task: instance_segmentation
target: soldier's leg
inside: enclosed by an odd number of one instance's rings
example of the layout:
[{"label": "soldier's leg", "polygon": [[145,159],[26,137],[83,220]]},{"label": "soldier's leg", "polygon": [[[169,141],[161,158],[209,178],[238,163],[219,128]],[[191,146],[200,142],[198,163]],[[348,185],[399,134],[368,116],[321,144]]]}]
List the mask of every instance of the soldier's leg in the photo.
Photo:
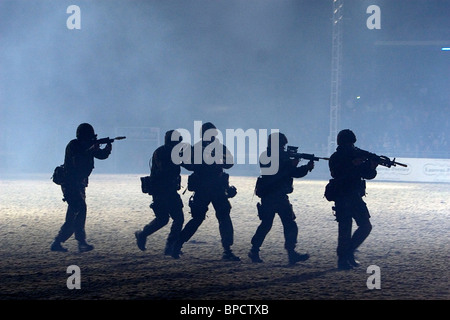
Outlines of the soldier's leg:
[{"label": "soldier's leg", "polygon": [[208,209],[209,201],[207,194],[201,193],[197,191],[190,200],[189,204],[191,211],[191,218],[186,224],[180,233],[178,239],[174,245],[172,255],[173,258],[179,258],[180,251],[184,243],[188,241],[195,233],[206,217],[206,213]]},{"label": "soldier's leg", "polygon": [[218,221],[219,225],[219,232],[221,237],[222,245],[225,250],[229,250],[233,244],[234,240],[234,232],[232,222],[230,215],[231,209],[231,204],[225,196],[212,200],[213,206],[216,212],[216,217]]},{"label": "soldier's leg", "polygon": [[60,243],[64,242],[70,238],[74,232],[75,227],[75,219],[78,212],[78,207],[77,209],[75,205],[72,205],[68,203],[67,211],[66,212],[65,221],[61,227],[57,235],[54,240]]},{"label": "soldier's leg", "polygon": [[62,247],[61,243],[67,240],[75,233],[76,240],[85,239],[84,227],[86,218],[86,205],[84,188],[76,188],[69,186],[62,187],[64,198],[68,205],[64,224],[61,227],[51,246],[51,251],[61,251],[66,253],[67,249]]},{"label": "soldier's leg", "polygon": [[336,219],[338,223],[338,242],[337,246],[338,266],[339,269],[351,269],[352,267],[348,262],[348,257],[351,250],[352,219],[352,201],[348,199],[343,199],[335,204],[336,215]]},{"label": "soldier's leg", "polygon": [[183,243],[188,241],[195,233],[204,220],[205,219],[207,210],[208,210],[209,200],[200,194],[196,193],[191,200],[189,204],[191,211],[191,218],[189,222],[184,227],[180,234],[180,239]]},{"label": "soldier's leg", "polygon": [[350,252],[351,244],[352,221],[352,217],[344,217],[338,220],[338,237],[337,254],[339,259],[347,259],[348,253]]},{"label": "soldier's leg", "polygon": [[143,229],[135,232],[136,242],[137,245],[140,250],[145,251],[146,249],[146,243],[147,237],[163,227],[169,222],[169,210],[167,204],[167,200],[163,197],[155,197],[154,195],[152,204],[150,206],[154,213],[155,217],[151,222],[145,225]]},{"label": "soldier's leg", "polygon": [[261,204],[257,203],[258,216],[261,222],[251,240],[252,248],[259,250],[263,243],[265,238],[270,231],[272,227],[275,215],[275,211],[268,203],[262,202]]},{"label": "soldier's leg", "polygon": [[172,197],[171,202],[170,215],[173,220],[166,244],[165,253],[166,255],[170,255],[172,253],[173,247],[175,243],[178,239],[182,229],[184,222],[184,218],[183,205],[182,201],[180,197],[177,192],[176,196]]},{"label": "soldier's leg", "polygon": [[79,210],[77,216],[76,214],[74,230],[75,238],[78,242],[78,247],[80,252],[87,252],[93,250],[94,246],[91,245],[86,242],[86,237],[85,228],[87,209],[86,202],[85,187],[79,189]]},{"label": "soldier's leg", "polygon": [[272,227],[275,215],[275,212],[271,205],[262,201],[262,203],[258,203],[257,206],[258,216],[261,221],[256,231],[251,240],[252,247],[249,252],[248,257],[253,261],[251,262],[262,263],[263,261],[259,255],[260,248],[263,243],[265,238],[270,231]]},{"label": "soldier's leg", "polygon": [[84,200],[80,198],[80,193],[76,191],[78,189],[67,187],[62,188],[64,198],[68,205],[65,218],[65,221],[61,227],[52,245],[51,249],[55,251],[67,251],[67,249],[62,248],[61,243],[67,240],[74,234],[77,223],[77,217],[80,211],[83,211],[83,202],[85,206]]},{"label": "soldier's leg", "polygon": [[372,229],[372,226],[369,219],[366,219],[362,221],[361,220],[357,223],[358,227],[355,231],[352,237],[351,246],[351,252],[354,252],[365,240],[369,235]]},{"label": "soldier's leg", "polygon": [[283,202],[285,203],[280,204],[280,207],[278,211],[283,226],[285,241],[285,250],[291,251],[295,249],[297,243],[298,231],[298,227],[295,221],[295,214],[293,211],[292,205],[288,202]]},{"label": "soldier's leg", "polygon": [[355,207],[355,210],[353,216],[358,227],[353,234],[351,238],[351,242],[349,250],[349,263],[354,266],[358,266],[359,262],[355,259],[354,255],[354,251],[362,244],[369,235],[372,229],[372,226],[370,222],[370,215],[366,205],[364,201],[361,199]]},{"label": "soldier's leg", "polygon": [[74,230],[74,223],[73,221],[76,214],[76,209],[72,206],[68,206],[66,213],[65,221],[61,227],[57,235],[51,245],[51,251],[56,251],[65,252],[69,251],[61,245],[61,243],[66,241],[73,234]]},{"label": "soldier's leg", "polygon": [[77,204],[78,208],[78,213],[75,218],[74,225],[74,231],[75,239],[79,242],[85,243],[86,239],[85,226],[86,221],[87,209],[86,201],[85,188],[83,188],[78,191],[77,202],[79,203]]},{"label": "soldier's leg", "polygon": [[155,217],[151,222],[144,226],[141,235],[143,237],[147,237],[163,227],[168,224],[170,216],[169,215],[169,209],[167,204],[167,200],[163,198],[158,198],[154,197],[153,202],[150,206],[154,213]]},{"label": "soldier's leg", "polygon": [[292,207],[287,197],[283,201],[279,203],[279,207],[278,212],[283,225],[284,234],[285,240],[285,248],[287,251],[289,264],[293,265],[294,264],[301,261],[305,261],[309,258],[309,254],[301,254],[296,252],[295,248],[297,244],[298,232],[298,227],[296,221],[295,222],[296,217]]},{"label": "soldier's leg", "polygon": [[219,225],[219,230],[221,237],[222,245],[224,250],[222,258],[223,260],[234,261],[240,261],[240,258],[238,257],[232,252],[231,247],[234,241],[234,231],[230,215],[231,209],[231,205],[226,195],[219,194],[218,196],[213,199],[212,203],[214,208],[216,212],[216,217],[218,221]]}]

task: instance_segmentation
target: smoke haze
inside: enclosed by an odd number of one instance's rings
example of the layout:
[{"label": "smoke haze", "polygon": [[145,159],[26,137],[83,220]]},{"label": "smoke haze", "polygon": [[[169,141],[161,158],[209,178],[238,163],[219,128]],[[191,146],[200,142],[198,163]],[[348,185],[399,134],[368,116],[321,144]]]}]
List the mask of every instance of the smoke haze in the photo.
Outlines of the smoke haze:
[{"label": "smoke haze", "polygon": [[[193,130],[194,121],[213,122],[221,131],[230,128],[279,129],[287,135],[290,144],[300,146],[300,151],[325,156],[329,127],[332,10],[332,2],[325,0],[256,0],[80,1],[43,0],[35,1],[19,1],[1,0],[0,8],[0,173],[50,172],[63,161],[65,145],[75,137],[76,126],[83,122],[92,123],[99,137],[126,135],[128,140],[115,142],[110,159],[96,165],[96,172],[147,172],[149,158],[162,139],[156,135],[141,136],[148,127],[159,128],[161,136],[168,130],[178,128]],[[442,150],[449,131],[448,121],[439,116],[449,111],[448,75],[450,56],[433,46],[398,47],[374,45],[377,40],[449,40],[448,1],[435,1],[424,10],[418,10],[424,1],[413,0],[409,6],[390,5],[383,1],[345,1],[345,12],[348,16],[345,27],[341,126],[354,128],[360,142],[375,147],[374,153],[390,149],[376,144],[386,131],[396,135],[404,149],[396,150],[405,153],[414,151],[415,143],[405,149],[411,133],[423,130],[425,140],[430,127],[441,128],[432,139],[438,139],[437,149]],[[432,101],[435,112],[425,123],[419,111],[417,118],[399,119],[411,106],[411,99],[417,102],[417,94],[425,101]],[[369,31],[364,24],[368,16],[366,9],[369,4],[378,4],[382,9],[382,29]],[[65,24],[70,15],[66,11],[71,4],[81,8],[81,30],[69,30]],[[395,108],[395,118],[372,117],[381,107],[384,111]],[[390,73],[392,80],[386,81],[386,70],[392,70],[400,65],[399,69]],[[418,49],[419,54],[404,53],[408,50]],[[430,150],[431,157],[437,150]]]}]

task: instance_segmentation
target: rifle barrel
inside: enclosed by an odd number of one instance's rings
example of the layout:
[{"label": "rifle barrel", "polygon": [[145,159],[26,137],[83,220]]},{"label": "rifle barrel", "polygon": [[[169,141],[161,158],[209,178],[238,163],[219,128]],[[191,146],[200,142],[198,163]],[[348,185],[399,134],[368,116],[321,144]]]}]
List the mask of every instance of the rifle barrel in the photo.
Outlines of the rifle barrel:
[{"label": "rifle barrel", "polygon": [[407,167],[407,165],[402,163],[396,162],[394,160],[394,164],[396,165],[399,165],[403,167]]},{"label": "rifle barrel", "polygon": [[111,138],[107,137],[107,138],[98,139],[96,142],[96,143],[101,144],[111,143],[115,141],[116,140],[122,140],[126,138],[125,136],[118,136],[120,137]]}]

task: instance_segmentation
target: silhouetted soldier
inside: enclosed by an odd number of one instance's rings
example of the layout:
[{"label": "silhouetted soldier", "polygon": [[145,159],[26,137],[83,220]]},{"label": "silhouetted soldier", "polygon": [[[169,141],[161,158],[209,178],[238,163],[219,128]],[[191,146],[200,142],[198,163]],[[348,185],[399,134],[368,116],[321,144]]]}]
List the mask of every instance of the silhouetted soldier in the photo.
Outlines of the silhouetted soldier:
[{"label": "silhouetted soldier", "polygon": [[[354,253],[357,248],[361,245],[371,232],[372,226],[370,222],[370,215],[366,203],[361,199],[365,194],[365,179],[372,179],[376,177],[377,173],[376,168],[378,164],[374,161],[367,160],[359,156],[355,148],[356,136],[350,129],[344,129],[338,133],[337,140],[337,148],[335,153],[330,157],[329,164],[330,172],[335,181],[336,187],[336,197],[334,209],[336,214],[336,219],[338,223],[338,241],[337,250],[338,262],[337,264],[339,269],[351,269],[359,265],[359,262],[355,260]],[[352,235],[352,219],[354,219],[358,227]]]},{"label": "silhouetted soldier", "polygon": [[259,263],[264,261],[259,257],[259,252],[265,238],[271,229],[276,212],[279,215],[284,229],[285,245],[288,255],[289,264],[294,264],[300,261],[304,261],[309,258],[309,254],[300,254],[295,251],[298,233],[298,227],[295,220],[296,217],[289,199],[288,194],[293,191],[293,178],[300,178],[306,176],[308,172],[314,168],[314,162],[310,161],[305,165],[298,167],[299,159],[291,160],[285,148],[288,142],[285,135],[281,133],[272,133],[269,137],[267,151],[260,156],[266,156],[273,157],[272,145],[278,145],[278,156],[271,161],[278,161],[279,166],[276,174],[268,175],[263,174],[263,169],[274,164],[272,162],[266,165],[262,163],[260,157],[260,165],[262,174],[258,179],[256,190],[256,194],[261,198],[261,202],[257,204],[258,214],[261,222],[251,240],[252,247],[248,255],[252,261]]},{"label": "silhouetted soldier", "polygon": [[94,158],[103,160],[108,158],[112,149],[111,143],[108,143],[103,150],[96,141],[97,136],[94,131],[94,129],[89,123],[81,123],[76,130],[76,139],[71,140],[68,144],[65,151],[64,167],[66,174],[66,180],[61,186],[64,198],[68,205],[65,221],[51,246],[51,251],[68,251],[61,244],[71,237],[74,233],[75,238],[78,242],[79,252],[91,251],[94,247],[86,242],[85,226],[87,209],[85,190],[88,185],[88,178],[94,167]]},{"label": "silhouetted soldier", "polygon": [[174,162],[171,155],[174,148],[181,142],[182,138],[178,131],[172,130],[166,132],[164,145],[156,149],[152,155],[150,175],[153,201],[150,207],[154,210],[155,218],[140,231],[135,232],[138,247],[144,252],[147,237],[168,224],[170,217],[173,219],[172,225],[167,240],[164,254],[169,255],[172,253],[173,245],[178,238],[184,222],[183,203],[178,191],[181,185],[180,164]]},{"label": "silhouetted soldier", "polygon": [[[191,238],[205,219],[209,204],[212,203],[219,223],[219,230],[224,251],[222,257],[224,260],[239,261],[239,257],[235,256],[231,249],[233,242],[233,227],[230,215],[231,205],[228,198],[235,195],[229,195],[228,175],[223,171],[233,166],[233,158],[228,149],[215,138],[217,134],[217,128],[209,122],[202,125],[201,134],[202,140],[191,148],[191,159],[190,163],[182,163],[182,166],[193,172],[190,176],[188,182],[188,189],[195,192],[189,202],[192,218],[184,227],[176,244],[172,256],[178,260],[182,245]],[[201,151],[201,162],[197,160]],[[217,151],[223,154],[215,154]]]}]

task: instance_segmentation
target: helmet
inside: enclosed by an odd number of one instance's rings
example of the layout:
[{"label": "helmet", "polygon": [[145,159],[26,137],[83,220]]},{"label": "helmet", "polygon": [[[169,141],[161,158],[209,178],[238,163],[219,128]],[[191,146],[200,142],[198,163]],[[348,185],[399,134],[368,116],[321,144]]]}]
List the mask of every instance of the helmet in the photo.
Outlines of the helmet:
[{"label": "helmet", "polygon": [[165,145],[175,145],[183,140],[183,139],[179,131],[175,130],[170,130],[165,133],[164,142]]},{"label": "helmet", "polygon": [[271,147],[272,143],[272,141],[277,141],[274,139],[277,139],[279,144],[279,147],[283,147],[288,143],[288,139],[287,138],[284,134],[279,132],[274,132],[276,133],[271,133],[268,138],[268,147]]},{"label": "helmet", "polygon": [[210,134],[212,135],[210,136],[216,136],[217,134],[217,129],[215,125],[210,122],[207,122],[203,124],[201,128],[201,135],[202,139],[204,135],[208,130],[211,130]]},{"label": "helmet", "polygon": [[357,140],[355,134],[349,129],[344,129],[339,132],[337,136],[337,145],[352,144],[356,142]]},{"label": "helmet", "polygon": [[85,123],[81,123],[77,128],[76,132],[76,136],[78,140],[92,140],[96,138],[96,133],[95,135],[94,129],[91,124]]}]

